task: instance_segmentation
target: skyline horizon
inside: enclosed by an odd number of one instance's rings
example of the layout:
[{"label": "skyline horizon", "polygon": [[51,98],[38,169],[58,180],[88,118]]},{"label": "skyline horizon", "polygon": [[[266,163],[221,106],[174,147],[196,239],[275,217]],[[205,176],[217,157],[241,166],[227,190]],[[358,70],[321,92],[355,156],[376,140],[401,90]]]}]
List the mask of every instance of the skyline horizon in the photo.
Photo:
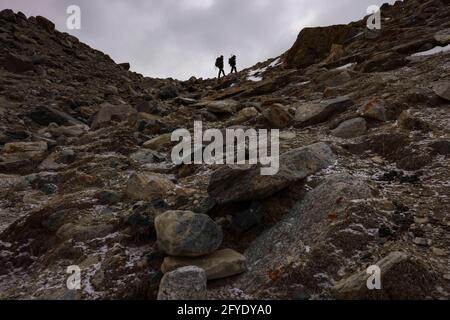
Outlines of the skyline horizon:
[{"label": "skyline horizon", "polygon": [[[362,1],[342,0],[339,4],[327,5],[322,1],[317,4],[310,0],[284,0],[277,4],[276,10],[272,12],[273,1],[265,0],[258,2],[252,0],[245,3],[246,9],[242,14],[233,13],[236,19],[222,20],[218,18],[217,23],[222,27],[215,30],[205,28],[223,8],[224,1],[216,0],[189,0],[182,4],[173,5],[175,0],[170,0],[163,3],[156,0],[148,1],[156,6],[156,10],[150,11],[147,3],[136,1],[134,5],[130,6],[119,0],[112,0],[110,5],[102,6],[105,0],[99,0],[92,4],[85,0],[78,1],[78,5],[81,9],[81,30],[67,30],[66,21],[69,15],[65,12],[71,1],[39,0],[31,6],[24,0],[1,0],[0,5],[16,11],[22,11],[27,17],[41,15],[55,23],[57,30],[71,34],[87,45],[108,55],[117,63],[130,63],[132,71],[142,74],[147,77],[164,79],[171,78],[183,81],[192,77],[208,79],[218,76],[214,65],[215,59],[222,54],[226,58],[236,54],[238,71],[253,67],[258,63],[278,57],[288,51],[303,28],[343,24],[362,19],[367,15],[366,8],[376,2],[380,5],[385,1],[366,0]],[[260,31],[258,21],[244,29],[240,25],[251,21],[256,13],[273,15],[273,26]],[[299,19],[292,9],[308,3],[307,10]],[[126,15],[125,10],[135,12],[131,19],[123,19],[120,24],[110,23]],[[172,18],[172,9],[181,5],[179,18]],[[340,16],[333,15],[333,6],[349,9],[340,11]],[[241,37],[233,37],[233,29],[240,31]],[[149,42],[158,44],[155,51],[153,46],[147,46]],[[321,10],[320,5],[330,7],[326,10]],[[180,26],[187,32],[179,33]],[[134,11],[142,6],[142,10]],[[190,21],[186,25],[183,20]],[[289,19],[284,21],[286,14]]]}]

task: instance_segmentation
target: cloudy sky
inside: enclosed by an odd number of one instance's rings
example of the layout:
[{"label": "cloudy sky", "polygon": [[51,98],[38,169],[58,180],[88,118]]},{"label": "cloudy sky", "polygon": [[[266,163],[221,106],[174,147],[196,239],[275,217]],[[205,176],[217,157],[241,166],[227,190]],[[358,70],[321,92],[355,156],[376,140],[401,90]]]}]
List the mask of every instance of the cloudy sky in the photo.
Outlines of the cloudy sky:
[{"label": "cloudy sky", "polygon": [[[130,62],[134,71],[154,77],[186,79],[192,76],[201,77],[211,77],[217,75],[214,66],[215,58],[221,54],[227,58],[233,54],[238,55],[238,68],[250,67],[256,63],[279,55],[287,50],[294,42],[300,30],[306,26],[322,26],[358,20],[366,15],[367,8],[371,5],[380,5],[387,0],[130,0],[0,0],[0,9],[9,8],[23,12],[27,15],[43,15],[54,21],[60,31],[71,33],[87,44],[110,55],[117,62]],[[68,5],[78,5],[81,10],[81,30],[67,30],[66,21],[69,16],[66,12]]]}]

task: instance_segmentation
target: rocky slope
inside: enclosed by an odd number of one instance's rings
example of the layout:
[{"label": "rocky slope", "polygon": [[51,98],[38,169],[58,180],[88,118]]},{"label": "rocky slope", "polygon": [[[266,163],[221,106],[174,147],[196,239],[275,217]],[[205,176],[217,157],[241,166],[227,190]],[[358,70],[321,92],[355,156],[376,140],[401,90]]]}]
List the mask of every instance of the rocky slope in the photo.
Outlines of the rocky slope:
[{"label": "rocky slope", "polygon": [[[367,31],[364,19],[345,26],[304,29],[289,52],[222,80],[191,79],[184,82],[168,79],[150,79],[129,71],[129,64],[115,64],[108,56],[86,46],[68,34],[58,32],[49,20],[6,10],[0,12],[0,299],[171,299],[175,298],[244,299],[449,299],[450,289],[449,231],[450,227],[450,50],[450,4],[449,0],[405,1],[382,6],[382,30]],[[281,158],[279,175],[260,177],[258,168],[199,165],[174,165],[171,160],[171,133],[178,128],[193,128],[194,120],[202,120],[204,128],[280,128]],[[382,291],[368,291],[366,268],[374,264],[382,268]],[[81,290],[68,291],[66,269],[73,264],[81,267]]]}]

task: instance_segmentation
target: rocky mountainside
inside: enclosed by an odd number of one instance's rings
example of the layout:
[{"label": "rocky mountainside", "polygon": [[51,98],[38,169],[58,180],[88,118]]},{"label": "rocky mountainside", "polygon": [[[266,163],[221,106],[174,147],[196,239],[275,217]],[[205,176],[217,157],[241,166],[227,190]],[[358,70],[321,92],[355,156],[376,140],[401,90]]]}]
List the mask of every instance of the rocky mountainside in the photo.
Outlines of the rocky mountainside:
[{"label": "rocky mountainside", "polygon": [[[55,29],[54,23],[42,17],[30,17],[8,10],[0,11],[0,299],[446,299],[450,298],[450,0],[407,0],[382,7],[382,30],[368,31],[365,19],[346,25],[303,29],[294,45],[287,53],[220,80],[191,79],[183,82],[170,79],[151,79],[129,71],[129,63],[117,64],[104,54]],[[193,129],[195,120],[202,120],[204,128],[280,129],[280,172],[274,176],[261,176],[257,167],[173,164],[171,133],[178,128]],[[382,269],[382,290],[367,290],[368,266],[377,265]],[[81,290],[68,290],[68,266],[80,267]]]}]

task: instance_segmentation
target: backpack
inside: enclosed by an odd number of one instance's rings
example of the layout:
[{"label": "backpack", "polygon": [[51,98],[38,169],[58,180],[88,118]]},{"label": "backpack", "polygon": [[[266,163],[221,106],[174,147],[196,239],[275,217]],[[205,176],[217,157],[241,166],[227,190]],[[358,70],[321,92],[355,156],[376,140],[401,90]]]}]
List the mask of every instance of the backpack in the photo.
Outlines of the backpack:
[{"label": "backpack", "polygon": [[215,65],[217,68],[221,68],[222,66],[220,57],[216,59]]}]

